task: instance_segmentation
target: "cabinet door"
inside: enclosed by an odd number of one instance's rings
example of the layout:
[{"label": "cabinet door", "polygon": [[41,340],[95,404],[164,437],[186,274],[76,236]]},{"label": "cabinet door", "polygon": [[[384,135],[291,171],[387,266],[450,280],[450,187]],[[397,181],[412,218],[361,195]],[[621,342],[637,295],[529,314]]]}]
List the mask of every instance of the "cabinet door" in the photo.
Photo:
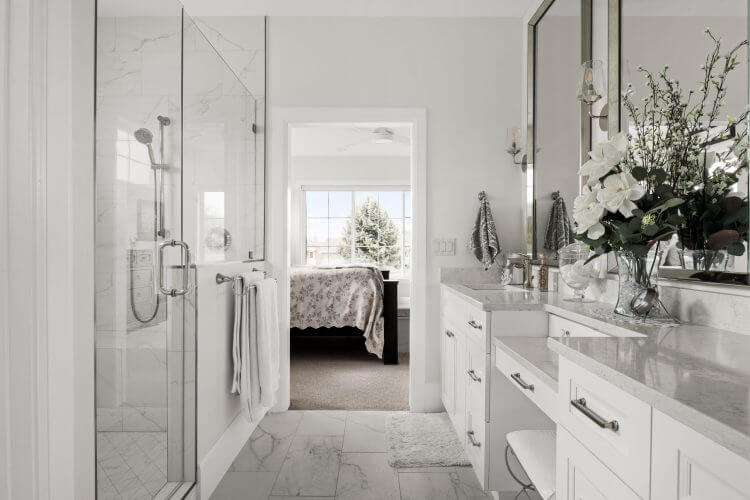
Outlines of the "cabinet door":
[{"label": "cabinet door", "polygon": [[750,499],[750,462],[658,411],[654,409],[652,461],[652,499],[697,500],[711,500],[715,499],[730,500]]},{"label": "cabinet door", "polygon": [[556,494],[556,500],[637,500],[640,498],[634,492],[571,435],[560,426],[557,427]]},{"label": "cabinet door", "polygon": [[441,375],[442,401],[446,411],[451,417],[455,414],[457,355],[456,349],[458,332],[448,327],[444,322],[441,335]]}]

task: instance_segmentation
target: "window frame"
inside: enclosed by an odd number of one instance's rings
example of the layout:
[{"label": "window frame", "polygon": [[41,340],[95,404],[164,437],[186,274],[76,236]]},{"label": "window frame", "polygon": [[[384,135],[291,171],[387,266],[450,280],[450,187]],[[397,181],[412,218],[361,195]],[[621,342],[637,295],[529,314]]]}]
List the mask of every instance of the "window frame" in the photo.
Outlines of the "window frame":
[{"label": "window frame", "polygon": [[[401,264],[400,268],[392,270],[392,274],[403,277],[411,274],[411,266],[405,269],[405,261],[406,247],[405,243],[406,225],[406,197],[403,193],[412,193],[411,185],[393,185],[325,185],[305,184],[300,186],[300,213],[299,236],[301,264],[307,267],[307,197],[306,192],[351,192],[352,208],[350,218],[354,217],[356,209],[356,192],[401,192],[402,214],[400,218],[401,225],[400,260]],[[352,259],[355,254],[355,239],[352,239]],[[326,218],[331,219],[330,212]],[[411,240],[408,247],[412,247]],[[414,217],[408,217],[411,221]]]}]

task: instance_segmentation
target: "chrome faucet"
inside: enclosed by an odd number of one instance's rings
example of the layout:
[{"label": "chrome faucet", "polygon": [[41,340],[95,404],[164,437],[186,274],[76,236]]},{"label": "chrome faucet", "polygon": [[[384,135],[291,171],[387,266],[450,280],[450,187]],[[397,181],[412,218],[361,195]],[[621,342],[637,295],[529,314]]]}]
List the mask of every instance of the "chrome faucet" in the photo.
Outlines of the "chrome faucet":
[{"label": "chrome faucet", "polygon": [[529,289],[534,288],[533,281],[534,277],[532,273],[532,261],[530,256],[524,256],[523,264],[524,272],[524,288]]}]

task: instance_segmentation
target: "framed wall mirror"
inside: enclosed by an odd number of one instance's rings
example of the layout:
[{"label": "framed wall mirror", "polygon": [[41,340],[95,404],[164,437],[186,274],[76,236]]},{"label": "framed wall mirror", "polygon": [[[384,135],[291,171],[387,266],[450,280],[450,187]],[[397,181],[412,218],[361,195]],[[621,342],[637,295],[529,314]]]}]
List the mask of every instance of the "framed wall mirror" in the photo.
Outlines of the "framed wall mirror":
[{"label": "framed wall mirror", "polygon": [[[678,84],[688,110],[704,104],[700,120],[701,135],[707,145],[702,153],[684,161],[684,168],[703,171],[703,182],[684,197],[690,202],[680,209],[686,220],[683,229],[663,246],[664,259],[660,276],[667,278],[750,285],[748,270],[748,187],[747,150],[740,145],[746,140],[747,118],[741,120],[748,108],[749,96],[748,77],[749,71],[747,46],[736,47],[748,38],[748,0],[658,0],[610,0],[609,24],[610,36],[609,53],[620,61],[611,67],[609,101],[619,112],[619,120],[612,125],[637,137],[639,125],[627,108],[625,94],[630,95],[630,102],[637,106],[644,106],[644,100],[654,95],[654,84],[649,85],[647,69],[661,90]],[[725,75],[726,54],[736,55],[736,65]],[[664,135],[679,128],[665,123],[660,127]],[[715,49],[718,56],[713,63],[711,55]],[[702,91],[706,79],[708,92]],[[711,77],[705,77],[713,65]]]},{"label": "framed wall mirror", "polygon": [[561,208],[561,201],[567,206],[567,216],[571,215],[573,201],[580,191],[581,186],[578,174],[582,157],[591,147],[591,129],[590,108],[575,97],[580,90],[581,64],[592,59],[592,0],[548,0],[543,2],[528,23],[527,72],[527,129],[525,211],[526,252],[535,259],[545,256],[553,266],[556,260],[556,249],[564,244],[548,228],[552,219],[553,226]]}]

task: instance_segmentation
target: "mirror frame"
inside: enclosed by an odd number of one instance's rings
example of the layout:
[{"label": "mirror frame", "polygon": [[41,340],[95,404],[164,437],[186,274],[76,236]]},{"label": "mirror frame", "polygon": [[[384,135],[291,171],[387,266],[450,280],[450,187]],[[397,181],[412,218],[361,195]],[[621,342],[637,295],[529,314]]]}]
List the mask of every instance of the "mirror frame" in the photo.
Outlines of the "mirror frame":
[{"label": "mirror frame", "polygon": [[[538,24],[556,0],[544,0],[531,17],[527,25],[527,78],[526,155],[524,184],[524,191],[526,195],[524,210],[524,218],[526,245],[526,254],[536,260],[539,256],[539,251],[536,233],[537,227],[535,176],[536,112],[536,90],[537,48]],[[581,63],[592,59],[593,45],[593,0],[579,0],[581,13],[581,43],[580,47]],[[581,102],[580,109],[580,119],[579,164],[576,168],[580,167],[580,160],[591,150],[592,120],[588,114],[588,107]],[[612,93],[612,84],[609,83],[608,93]],[[575,99],[575,95],[571,95],[570,99]],[[620,92],[618,83],[616,91]]]},{"label": "mirror frame", "polygon": [[[621,130],[621,107],[620,98],[622,90],[621,73],[622,29],[622,0],[608,0],[608,75],[609,133],[610,137]],[[726,285],[750,286],[750,273],[738,273],[714,271],[695,272],[691,270],[662,267],[659,272],[660,279],[664,278],[672,280],[688,281],[704,283],[714,283]],[[747,55],[745,61],[748,66],[747,71],[750,76],[750,50],[746,50]],[[750,248],[745,257],[748,261],[748,269],[750,272]],[[748,103],[750,103],[750,83],[748,89]],[[750,176],[748,176],[748,191],[750,194]],[[748,10],[750,13],[750,0],[748,0]]]}]

